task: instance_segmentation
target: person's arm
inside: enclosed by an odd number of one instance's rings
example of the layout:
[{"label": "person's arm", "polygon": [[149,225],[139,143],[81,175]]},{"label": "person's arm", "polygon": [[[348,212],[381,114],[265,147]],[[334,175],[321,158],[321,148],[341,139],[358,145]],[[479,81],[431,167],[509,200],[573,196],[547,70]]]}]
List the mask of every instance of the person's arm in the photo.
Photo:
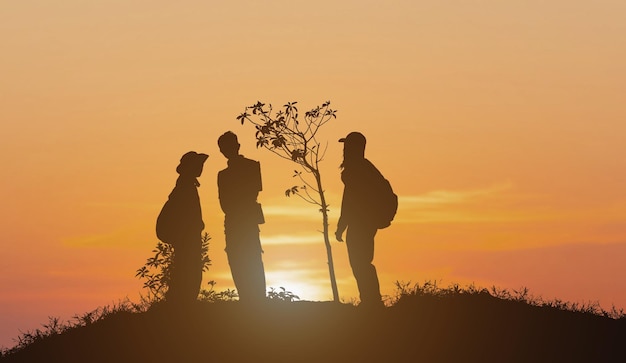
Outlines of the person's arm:
[{"label": "person's arm", "polygon": [[347,227],[347,224],[345,223],[345,219],[340,216],[335,234],[337,241],[342,242],[343,242],[343,234]]},{"label": "person's arm", "polygon": [[226,215],[227,209],[227,205],[226,198],[227,200],[226,193],[226,188],[224,178],[225,178],[223,172],[225,171],[220,171],[218,174],[217,182],[218,190],[218,197],[221,209]]},{"label": "person's arm", "polygon": [[262,179],[260,167],[260,162],[256,161],[256,166],[257,184],[257,190],[258,192],[262,191]]},{"label": "person's arm", "polygon": [[335,234],[336,240],[343,243],[343,234],[347,227],[347,220],[346,220],[348,205],[348,198],[345,196],[349,193],[347,186],[345,186],[344,191],[342,197],[341,209],[336,231]]}]

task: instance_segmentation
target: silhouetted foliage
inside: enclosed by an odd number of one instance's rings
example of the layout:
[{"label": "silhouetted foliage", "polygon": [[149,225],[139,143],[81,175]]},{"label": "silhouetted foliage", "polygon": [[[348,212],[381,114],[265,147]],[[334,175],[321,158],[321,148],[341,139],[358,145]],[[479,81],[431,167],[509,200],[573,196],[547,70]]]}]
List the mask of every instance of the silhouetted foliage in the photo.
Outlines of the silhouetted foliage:
[{"label": "silhouetted foliage", "polygon": [[[154,302],[162,300],[166,293],[169,285],[173,254],[175,253],[174,249],[170,244],[159,241],[155,249],[153,250],[154,256],[148,258],[144,266],[138,269],[135,276],[144,280],[143,287],[148,290],[148,300]],[[201,251],[202,255],[203,272],[208,271],[211,261],[208,255],[208,250],[210,237],[206,232],[202,237],[202,247]]]},{"label": "silhouetted foliage", "polygon": [[218,292],[214,288],[216,284],[215,280],[210,280],[207,284],[210,286],[208,290],[206,289],[201,289],[199,295],[199,300],[207,302],[228,301],[235,301],[238,296],[236,290],[230,289]]},{"label": "silhouetted foliage", "polygon": [[256,144],[257,148],[262,147],[282,158],[294,162],[300,166],[304,172],[294,169],[294,176],[302,183],[291,187],[284,192],[287,197],[294,195],[299,197],[307,202],[318,206],[322,215],[323,235],[327,256],[331,286],[334,301],[339,301],[329,236],[328,219],[329,206],[325,197],[319,165],[324,158],[327,142],[323,146],[318,137],[318,133],[321,127],[336,117],[336,110],[331,109],[329,100],[304,113],[305,117],[301,118],[297,107],[297,102],[289,102],[276,112],[271,105],[260,102],[246,108],[237,118],[242,125],[247,121],[254,125],[256,130],[255,136],[257,140]]},{"label": "silhouetted foliage", "polygon": [[269,300],[282,301],[291,302],[295,301],[300,300],[299,296],[296,295],[290,291],[287,291],[284,287],[280,287],[280,291],[279,291],[272,287],[270,287],[270,291],[268,292],[267,296]]}]

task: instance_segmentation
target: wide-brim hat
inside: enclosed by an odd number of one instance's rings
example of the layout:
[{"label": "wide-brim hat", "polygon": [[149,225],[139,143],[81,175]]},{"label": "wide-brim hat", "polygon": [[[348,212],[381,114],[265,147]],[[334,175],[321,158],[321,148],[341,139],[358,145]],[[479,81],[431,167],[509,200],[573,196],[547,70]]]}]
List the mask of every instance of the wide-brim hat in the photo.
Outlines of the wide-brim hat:
[{"label": "wide-brim hat", "polygon": [[178,166],[176,170],[179,174],[187,170],[193,170],[200,166],[203,166],[204,162],[208,159],[209,155],[202,153],[198,153],[194,151],[189,151],[182,156],[180,160],[180,164]]}]

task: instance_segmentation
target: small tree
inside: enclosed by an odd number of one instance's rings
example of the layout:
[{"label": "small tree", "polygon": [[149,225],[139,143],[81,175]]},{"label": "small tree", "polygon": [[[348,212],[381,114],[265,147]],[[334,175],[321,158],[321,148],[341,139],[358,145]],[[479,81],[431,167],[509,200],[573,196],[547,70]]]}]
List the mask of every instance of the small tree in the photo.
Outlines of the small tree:
[{"label": "small tree", "polygon": [[327,254],[328,263],[333,300],[339,302],[329,235],[328,213],[329,211],[323,188],[319,164],[324,158],[327,146],[327,142],[323,148],[317,138],[318,130],[332,119],[336,118],[336,111],[330,108],[330,102],[328,101],[306,112],[303,119],[299,119],[299,114],[296,106],[297,102],[289,102],[280,109],[274,112],[271,104],[267,105],[260,102],[248,107],[237,118],[243,126],[246,120],[254,125],[256,129],[257,148],[262,147],[267,149],[282,158],[297,163],[305,173],[295,170],[294,177],[298,178],[302,184],[291,187],[284,192],[286,196],[296,195],[307,202],[318,206],[322,214],[323,236]]}]

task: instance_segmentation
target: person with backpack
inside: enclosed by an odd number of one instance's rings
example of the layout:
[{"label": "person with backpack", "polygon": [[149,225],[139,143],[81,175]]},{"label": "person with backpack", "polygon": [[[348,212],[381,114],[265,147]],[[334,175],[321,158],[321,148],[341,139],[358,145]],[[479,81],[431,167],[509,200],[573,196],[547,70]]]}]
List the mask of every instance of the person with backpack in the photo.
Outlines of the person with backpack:
[{"label": "person with backpack", "polygon": [[374,238],[378,229],[388,227],[397,210],[397,197],[393,192],[389,183],[372,163],[364,157],[366,141],[364,135],[358,132],[352,132],[338,141],[344,143],[341,179],[344,185],[340,216],[335,234],[337,240],[343,243],[343,234],[347,228],[346,241],[349,260],[360,293],[361,307],[383,307],[376,268],[372,263],[374,255]]},{"label": "person with backpack", "polygon": [[157,219],[156,228],[157,237],[162,241],[171,245],[174,251],[170,272],[170,279],[165,297],[167,303],[178,305],[191,303],[197,299],[201,285],[203,264],[202,259],[202,239],[201,234],[205,226],[202,217],[201,207],[197,189],[200,185],[197,179],[201,174],[208,155],[190,151],[183,155],[176,170],[179,175],[174,188],[170,194]]}]

